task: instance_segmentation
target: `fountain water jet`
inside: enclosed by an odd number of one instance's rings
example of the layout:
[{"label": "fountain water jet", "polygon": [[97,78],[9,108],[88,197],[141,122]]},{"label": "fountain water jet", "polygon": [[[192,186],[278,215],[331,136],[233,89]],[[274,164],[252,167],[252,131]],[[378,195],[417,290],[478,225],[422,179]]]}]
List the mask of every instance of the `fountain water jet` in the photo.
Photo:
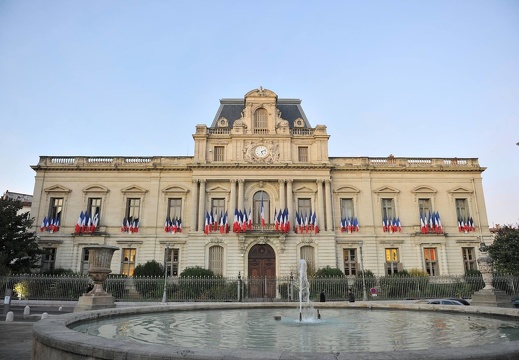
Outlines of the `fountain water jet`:
[{"label": "fountain water jet", "polygon": [[310,299],[310,287],[307,275],[307,262],[303,258],[299,262],[299,322],[306,321],[311,322],[316,320],[318,318],[315,310],[311,304]]}]

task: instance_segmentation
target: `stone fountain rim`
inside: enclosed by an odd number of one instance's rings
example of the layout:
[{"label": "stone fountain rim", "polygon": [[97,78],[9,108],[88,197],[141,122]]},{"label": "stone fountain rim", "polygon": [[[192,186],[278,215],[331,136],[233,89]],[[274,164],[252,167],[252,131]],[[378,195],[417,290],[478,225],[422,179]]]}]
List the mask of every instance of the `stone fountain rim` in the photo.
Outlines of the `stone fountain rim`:
[{"label": "stone fountain rim", "polygon": [[[298,308],[298,302],[278,302],[274,303],[193,303],[171,304],[118,308],[71,313],[43,319],[33,325],[33,360],[37,359],[38,350],[45,349],[45,358],[60,358],[67,352],[67,359],[81,359],[87,356],[93,359],[128,358],[134,360],[182,359],[207,360],[216,358],[281,360],[286,359],[311,359],[316,358],[325,359],[365,359],[386,360],[398,358],[403,360],[421,358],[442,360],[449,359],[493,359],[502,357],[509,358],[513,355],[519,355],[519,340],[503,343],[469,347],[379,352],[308,353],[273,351],[269,352],[239,349],[192,348],[159,344],[148,346],[130,340],[110,339],[79,333],[67,327],[81,322],[114,316],[176,311],[224,309],[285,308]],[[349,308],[415,311],[429,311],[450,312],[500,317],[504,316],[519,319],[519,309],[490,307],[394,303],[362,302],[351,303],[345,302],[329,302],[325,303],[314,303],[315,308]],[[52,353],[57,355],[54,357],[48,357]]]}]

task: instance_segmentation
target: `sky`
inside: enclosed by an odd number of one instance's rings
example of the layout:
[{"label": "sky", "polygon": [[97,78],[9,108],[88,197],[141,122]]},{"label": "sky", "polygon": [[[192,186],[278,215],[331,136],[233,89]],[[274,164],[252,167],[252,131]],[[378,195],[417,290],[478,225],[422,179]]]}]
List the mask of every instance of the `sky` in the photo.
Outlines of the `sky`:
[{"label": "sky", "polygon": [[487,168],[482,175],[489,224],[519,224],[519,36],[519,0],[332,1],[278,0],[247,1],[213,0],[167,1],[151,0],[79,0],[47,1],[1,0],[0,11],[0,190],[33,194],[35,172],[29,166],[37,164],[40,156],[174,156],[193,155],[193,135],[197,124],[211,125],[222,98],[242,98],[247,92],[260,86],[274,91],[280,98],[299,98],[311,125],[327,125],[330,156],[409,157],[478,158],[480,165]]}]

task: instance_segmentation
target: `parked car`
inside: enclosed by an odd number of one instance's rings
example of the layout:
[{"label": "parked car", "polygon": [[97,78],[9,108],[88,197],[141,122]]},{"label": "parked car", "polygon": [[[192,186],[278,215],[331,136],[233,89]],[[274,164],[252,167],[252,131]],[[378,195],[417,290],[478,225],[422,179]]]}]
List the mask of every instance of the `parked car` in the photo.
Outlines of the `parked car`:
[{"label": "parked car", "polygon": [[435,300],[430,300],[426,303],[429,304],[450,305],[457,305],[464,306],[464,304],[457,300],[447,299],[433,299]]},{"label": "parked car", "polygon": [[470,305],[470,302],[465,299],[459,298],[450,298],[447,300],[453,300],[461,302],[462,304],[467,306]]},{"label": "parked car", "polygon": [[519,296],[516,296],[511,299],[512,304],[515,308],[519,308]]}]

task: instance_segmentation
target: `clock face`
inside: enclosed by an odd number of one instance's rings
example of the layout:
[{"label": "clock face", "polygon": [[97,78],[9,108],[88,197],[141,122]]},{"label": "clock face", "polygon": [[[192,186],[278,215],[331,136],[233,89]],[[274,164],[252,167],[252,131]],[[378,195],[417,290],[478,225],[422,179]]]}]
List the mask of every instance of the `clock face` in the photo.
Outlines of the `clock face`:
[{"label": "clock face", "polygon": [[267,156],[268,155],[268,151],[266,147],[262,145],[260,145],[256,147],[254,152],[257,157],[263,158]]}]

